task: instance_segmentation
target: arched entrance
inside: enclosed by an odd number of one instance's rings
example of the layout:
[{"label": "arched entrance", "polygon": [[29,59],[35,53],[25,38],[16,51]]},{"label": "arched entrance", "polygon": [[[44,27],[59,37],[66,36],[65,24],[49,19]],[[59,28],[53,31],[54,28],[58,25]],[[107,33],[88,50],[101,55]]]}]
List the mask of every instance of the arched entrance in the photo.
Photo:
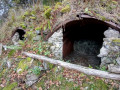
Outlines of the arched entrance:
[{"label": "arched entrance", "polygon": [[99,19],[89,18],[84,18],[81,20],[76,20],[66,23],[65,27],[63,31],[63,58],[64,60],[68,60],[73,63],[78,64],[85,66],[89,66],[89,65],[95,68],[98,67],[99,67],[100,63],[101,63],[101,59],[98,57],[97,56],[99,53],[100,49],[102,46],[103,42],[104,34],[103,34],[105,30],[106,30],[110,27],[111,27],[110,25],[103,21],[97,20]]}]

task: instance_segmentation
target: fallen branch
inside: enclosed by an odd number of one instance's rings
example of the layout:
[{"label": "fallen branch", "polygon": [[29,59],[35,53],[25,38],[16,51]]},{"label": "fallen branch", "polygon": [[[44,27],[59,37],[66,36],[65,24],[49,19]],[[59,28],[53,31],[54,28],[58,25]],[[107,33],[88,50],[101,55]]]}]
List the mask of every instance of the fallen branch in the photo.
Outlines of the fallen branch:
[{"label": "fallen branch", "polygon": [[47,62],[57,65],[70,69],[79,71],[80,72],[84,73],[88,75],[91,75],[100,77],[109,79],[120,80],[120,74],[116,74],[108,72],[98,70],[89,68],[87,67],[82,66],[78,65],[65,62],[58,60],[52,59],[44,56],[33,54],[27,52],[23,52],[21,53],[29,57],[41,60]]}]

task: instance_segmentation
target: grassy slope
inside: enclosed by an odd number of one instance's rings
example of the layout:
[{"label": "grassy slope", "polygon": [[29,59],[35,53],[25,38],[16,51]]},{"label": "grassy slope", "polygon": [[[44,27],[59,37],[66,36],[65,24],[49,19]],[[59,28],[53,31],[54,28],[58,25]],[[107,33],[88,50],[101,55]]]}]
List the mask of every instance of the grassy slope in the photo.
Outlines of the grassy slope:
[{"label": "grassy slope", "polygon": [[[40,5],[36,4],[26,9],[18,8],[20,9],[11,9],[9,13],[9,16],[7,20],[3,25],[1,28],[0,38],[0,42],[4,44],[11,45],[11,41],[9,40],[11,36],[12,31],[17,27],[20,27],[26,30],[26,35],[24,36],[28,38],[28,40],[19,43],[22,45],[22,50],[13,50],[3,51],[3,55],[0,58],[1,59],[0,64],[1,65],[0,70],[0,89],[9,87],[10,88],[14,88],[18,86],[24,88],[26,87],[21,78],[25,78],[26,73],[30,70],[31,66],[27,67],[24,68],[24,72],[20,74],[18,74],[16,70],[19,66],[20,62],[19,60],[17,62],[15,58],[19,59],[26,58],[19,53],[23,50],[38,54],[42,54],[44,55],[48,52],[47,56],[52,57],[52,55],[49,50],[48,45],[49,44],[43,43],[42,38],[40,41],[36,42],[31,39],[35,36],[35,31],[38,30],[51,30],[52,32],[53,25],[58,21],[56,20],[64,21],[67,14],[68,19],[73,13],[80,12],[84,12],[94,16],[100,19],[105,21],[109,21],[111,20],[114,22],[119,23],[120,18],[118,17],[120,16],[118,12],[119,12],[120,8],[118,4],[118,3],[113,0],[101,0],[99,1],[91,0],[91,2],[84,2],[81,0],[74,0],[68,1],[70,0],[66,0],[61,3],[57,3],[56,5],[52,6],[46,6],[42,9]],[[34,86],[34,88],[45,89],[58,90],[56,89],[62,90],[66,90],[64,89],[71,90],[87,89],[90,90],[100,90],[102,86],[103,90],[107,90],[109,89],[114,90],[116,86],[117,89],[118,87],[118,83],[117,85],[116,81],[108,80],[90,76],[87,76],[81,73],[79,73],[75,71],[64,69],[61,71],[56,73],[55,71],[56,67],[53,68],[50,64],[51,70],[44,74],[44,76],[40,78],[40,79]],[[8,56],[8,59],[12,62],[12,66],[9,70],[3,62],[4,61],[3,58]],[[35,61],[37,62],[34,62],[34,65],[38,65],[39,61]],[[61,13],[66,13],[62,15],[61,17]],[[16,83],[17,81],[18,85]],[[31,88],[32,87],[28,88],[31,89]]]}]

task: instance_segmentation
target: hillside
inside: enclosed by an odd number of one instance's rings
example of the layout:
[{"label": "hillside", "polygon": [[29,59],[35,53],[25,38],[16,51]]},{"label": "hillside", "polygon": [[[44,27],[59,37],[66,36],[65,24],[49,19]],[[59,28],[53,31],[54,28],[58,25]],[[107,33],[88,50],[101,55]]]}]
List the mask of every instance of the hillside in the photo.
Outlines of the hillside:
[{"label": "hillside", "polygon": [[[0,43],[2,43],[3,48],[1,49],[2,53],[0,57],[0,90],[110,90],[117,90],[119,87],[119,81],[115,80],[106,79],[93,76],[89,76],[74,70],[70,70],[65,68],[58,67],[57,65],[52,65],[54,64],[47,63],[47,67],[45,62],[41,61],[33,58],[27,57],[21,53],[24,51],[40,55],[46,56],[51,58],[55,58],[54,54],[50,51],[50,47],[48,47],[52,45],[46,41],[48,40],[45,39],[48,34],[54,31],[56,26],[60,24],[65,22],[67,20],[74,19],[78,18],[75,15],[84,13],[88,15],[92,16],[98,19],[99,20],[113,22],[117,24],[115,25],[120,25],[120,3],[116,0],[88,0],[90,1],[84,0],[65,0],[61,2],[57,2],[54,4],[48,6],[39,4],[39,0],[38,1],[38,2],[33,4],[26,8],[19,7],[10,9],[8,17],[2,25],[0,31]],[[20,40],[18,41],[18,45],[14,45],[14,43],[12,40],[16,29],[20,29],[25,32],[24,39],[25,40]],[[104,70],[106,69],[105,68],[99,68],[97,69]],[[93,68],[90,65],[89,68]]]}]

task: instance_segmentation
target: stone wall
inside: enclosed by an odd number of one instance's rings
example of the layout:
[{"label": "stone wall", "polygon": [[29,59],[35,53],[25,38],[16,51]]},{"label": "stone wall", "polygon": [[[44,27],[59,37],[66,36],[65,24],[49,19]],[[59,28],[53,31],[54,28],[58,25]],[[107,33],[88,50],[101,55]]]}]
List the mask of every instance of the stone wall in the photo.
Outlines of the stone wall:
[{"label": "stone wall", "polygon": [[101,49],[100,50],[100,55],[99,53],[98,57],[101,57],[101,65],[99,66],[104,67],[110,72],[116,73],[120,73],[120,36],[119,32],[113,29],[110,28],[104,32],[105,38],[103,40],[103,44]]},{"label": "stone wall", "polygon": [[[120,36],[119,32],[113,29],[110,28],[104,32],[105,39],[104,37],[103,39],[103,44],[101,49],[100,50],[100,54],[97,56],[101,58],[101,63],[100,67],[105,67],[107,71],[108,70],[110,72],[116,73],[120,73]],[[63,37],[62,28],[61,28],[56,32],[48,39],[48,43],[51,43],[50,49],[53,54],[54,55],[56,59],[62,59],[63,57]]]},{"label": "stone wall", "polygon": [[61,28],[56,32],[48,39],[48,43],[51,43],[52,44],[50,48],[51,52],[52,52],[56,59],[62,59],[63,55],[63,37],[62,28]]}]

